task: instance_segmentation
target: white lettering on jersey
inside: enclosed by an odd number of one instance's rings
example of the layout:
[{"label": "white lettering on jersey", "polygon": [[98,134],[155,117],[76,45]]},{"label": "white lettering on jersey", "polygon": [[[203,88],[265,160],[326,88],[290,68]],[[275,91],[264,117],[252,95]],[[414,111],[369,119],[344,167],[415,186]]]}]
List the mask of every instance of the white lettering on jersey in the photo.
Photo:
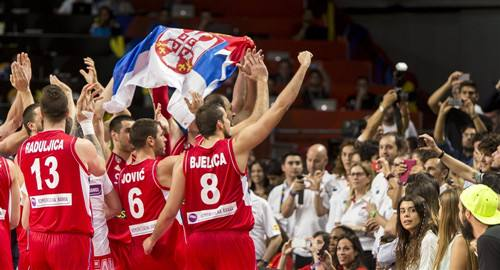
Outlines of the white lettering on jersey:
[{"label": "white lettering on jersey", "polygon": [[54,139],[56,140],[44,141],[46,140],[39,141],[35,141],[29,142],[26,144],[25,151],[26,154],[33,153],[37,153],[53,151],[63,150],[64,143],[64,139]]},{"label": "white lettering on jersey", "polygon": [[142,168],[141,171],[126,173],[125,173],[122,175],[121,184],[143,181],[144,179],[144,168]]},{"label": "white lettering on jersey", "polygon": [[50,207],[67,206],[71,206],[72,204],[72,194],[70,193],[62,193],[58,194],[51,194],[35,196],[31,196],[30,199],[31,204],[31,208],[41,208]]},{"label": "white lettering on jersey", "polygon": [[146,222],[129,226],[129,229],[132,237],[136,237],[138,236],[151,234],[153,231],[157,222],[157,220],[153,220],[153,221]]},{"label": "white lettering on jersey", "polygon": [[224,153],[217,153],[211,157],[205,156],[200,156],[196,157],[192,156],[190,159],[190,168],[201,168],[208,169],[220,166],[227,165],[227,162]]}]

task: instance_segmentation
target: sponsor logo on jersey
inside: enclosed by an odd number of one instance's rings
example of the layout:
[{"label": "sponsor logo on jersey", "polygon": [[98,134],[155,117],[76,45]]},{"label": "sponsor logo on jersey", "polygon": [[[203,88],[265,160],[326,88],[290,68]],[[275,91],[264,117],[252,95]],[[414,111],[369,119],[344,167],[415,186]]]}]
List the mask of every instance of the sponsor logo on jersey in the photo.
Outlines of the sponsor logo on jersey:
[{"label": "sponsor logo on jersey", "polygon": [[188,220],[188,224],[194,224],[210,220],[212,220],[233,215],[235,214],[237,210],[237,206],[236,202],[233,202],[228,204],[222,205],[214,209],[205,210],[193,212],[188,212],[187,214]]},{"label": "sponsor logo on jersey", "polygon": [[52,194],[33,196],[30,197],[32,209],[33,208],[58,207],[61,206],[71,206],[72,204],[72,194],[70,193],[61,193],[57,194]]},{"label": "sponsor logo on jersey", "polygon": [[119,165],[118,164],[113,168],[117,171],[121,171],[121,169]]},{"label": "sponsor logo on jersey", "polygon": [[227,162],[224,153],[217,153],[212,156],[194,156],[190,157],[190,168],[193,169],[204,168],[208,169],[220,166],[227,165]]},{"label": "sponsor logo on jersey", "polygon": [[98,196],[102,195],[102,186],[99,184],[93,184],[95,185],[90,185],[90,196]]},{"label": "sponsor logo on jersey", "polygon": [[153,221],[146,222],[129,226],[129,229],[132,237],[140,236],[150,234],[152,233],[157,222],[157,220],[153,220]]},{"label": "sponsor logo on jersey", "polygon": [[44,140],[40,141],[32,141],[27,143],[25,147],[25,152],[26,154],[33,153],[37,153],[53,151],[63,150],[64,146],[64,140],[62,139],[55,139],[48,141]]}]

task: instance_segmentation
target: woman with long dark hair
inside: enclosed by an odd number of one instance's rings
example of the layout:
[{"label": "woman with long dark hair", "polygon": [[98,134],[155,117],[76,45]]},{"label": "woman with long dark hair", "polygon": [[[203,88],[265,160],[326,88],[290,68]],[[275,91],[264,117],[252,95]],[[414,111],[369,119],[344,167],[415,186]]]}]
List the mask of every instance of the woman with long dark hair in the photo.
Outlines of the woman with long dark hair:
[{"label": "woman with long dark hair", "polygon": [[346,234],[338,240],[337,247],[335,254],[333,258],[334,264],[337,265],[336,270],[368,270],[363,264],[362,256],[363,250],[361,244],[357,236],[353,235]]},{"label": "woman with long dark hair", "polygon": [[434,262],[436,253],[437,245],[436,227],[432,220],[428,205],[421,196],[407,195],[400,199],[397,210],[397,230],[398,242],[396,248],[396,269],[403,270],[432,269]]},{"label": "woman with long dark hair", "polygon": [[270,185],[265,168],[264,164],[260,161],[256,161],[249,166],[250,187],[253,192],[258,196],[263,197],[261,198],[267,199],[270,191]]}]

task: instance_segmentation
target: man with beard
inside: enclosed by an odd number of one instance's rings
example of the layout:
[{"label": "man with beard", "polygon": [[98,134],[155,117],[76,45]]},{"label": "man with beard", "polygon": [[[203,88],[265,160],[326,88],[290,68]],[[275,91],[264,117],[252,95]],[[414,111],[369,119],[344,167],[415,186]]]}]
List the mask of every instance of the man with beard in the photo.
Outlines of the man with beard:
[{"label": "man with beard", "polygon": [[500,254],[500,211],[497,209],[498,205],[498,194],[485,185],[479,184],[470,187],[463,191],[460,197],[460,205],[459,203],[460,212],[459,217],[462,224],[462,233],[465,238],[470,240],[477,239],[477,249],[479,269],[483,270],[492,269],[497,269],[500,264],[500,257],[497,255]]}]

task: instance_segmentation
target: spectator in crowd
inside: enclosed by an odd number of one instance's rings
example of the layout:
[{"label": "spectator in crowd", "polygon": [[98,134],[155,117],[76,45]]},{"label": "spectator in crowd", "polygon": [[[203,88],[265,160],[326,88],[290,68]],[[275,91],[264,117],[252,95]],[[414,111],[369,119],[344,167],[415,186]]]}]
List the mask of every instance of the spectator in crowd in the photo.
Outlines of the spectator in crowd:
[{"label": "spectator in crowd", "polygon": [[345,236],[346,235],[351,235],[355,236],[355,232],[350,228],[346,226],[342,225],[336,227],[332,230],[330,234],[330,238],[328,250],[331,255],[335,254],[338,242],[338,240]]},{"label": "spectator in crowd", "polygon": [[338,265],[334,268],[332,267],[329,269],[348,270],[346,269],[361,270],[368,270],[368,268],[364,266],[362,258],[363,250],[360,241],[357,236],[353,235],[345,235],[339,239],[337,246],[337,250],[333,259],[335,265]]},{"label": "spectator in crowd", "polygon": [[369,87],[369,82],[368,78],[364,76],[361,76],[357,78],[355,87],[356,95],[349,96],[347,100],[347,105],[346,105],[349,110],[375,110],[378,103],[377,100],[377,96],[373,94],[368,91]]},{"label": "spectator in crowd", "polygon": [[254,226],[250,233],[250,235],[254,242],[257,264],[260,270],[267,266],[281,245],[282,240],[280,228],[275,219],[272,211],[267,201],[261,197],[258,196],[251,190],[252,211],[254,218]]},{"label": "spectator in crowd", "polygon": [[405,195],[410,195],[419,196],[425,199],[428,210],[430,214],[430,219],[432,220],[433,224],[437,224],[439,213],[439,184],[437,180],[428,173],[419,173],[415,174],[411,174],[408,178],[405,188]]},{"label": "spectator in crowd", "polygon": [[302,91],[302,96],[303,106],[307,108],[314,108],[314,100],[319,99],[326,99],[330,97],[330,81],[328,76],[319,62],[314,62],[309,70],[307,79],[304,83]]},{"label": "spectator in crowd", "polygon": [[98,16],[95,19],[95,20],[90,29],[90,34],[95,37],[110,37],[119,33],[120,29],[119,24],[115,21],[113,13],[110,8],[106,6],[103,6],[99,8]]},{"label": "spectator in crowd", "polygon": [[441,162],[439,158],[435,157],[436,158],[431,158],[426,161],[424,165],[425,171],[437,180],[439,184],[440,188],[440,193],[442,193],[449,188],[448,181],[449,169]]},{"label": "spectator in crowd", "polygon": [[480,166],[481,153],[479,149],[479,145],[486,135],[487,134],[480,134],[476,133],[476,134],[472,140],[473,149],[472,160],[472,164],[468,164],[467,162],[463,162],[465,163],[470,166],[471,166],[475,169],[479,170]]},{"label": "spectator in crowd", "polygon": [[350,169],[352,157],[356,151],[355,148],[355,141],[350,139],[345,139],[341,144],[339,148],[340,152],[335,161],[335,166],[333,170],[333,174],[337,181],[344,181],[345,187],[347,184],[347,176]]},{"label": "spectator in crowd", "polygon": [[439,223],[438,244],[436,256],[433,269],[441,270],[456,269],[477,269],[477,257],[469,250],[470,242],[463,237],[460,232],[459,208],[459,192],[455,189],[450,189],[445,191],[440,195],[439,200],[440,207],[439,214]]},{"label": "spectator in crowd", "polygon": [[[318,217],[314,205],[316,192],[306,187],[306,182],[317,182],[321,181],[320,177],[311,180],[302,178],[302,161],[300,156],[293,156],[294,160],[301,163],[293,173],[287,175],[287,171],[284,164],[284,169],[287,179],[285,180],[290,187],[288,192],[280,186],[276,187],[271,193],[269,197],[270,201],[278,201],[276,194],[281,190],[284,191],[283,196],[284,200],[281,206],[281,213],[283,217],[289,221],[287,232],[292,239],[306,239],[312,237],[315,232],[324,230],[327,218],[326,216]],[[302,248],[297,248],[293,250],[294,255],[295,267],[300,268],[311,263],[313,259],[311,254],[308,249]],[[285,161],[288,162],[290,158]]]},{"label": "spectator in crowd", "polygon": [[369,205],[374,203],[373,210],[379,209],[380,212],[386,212],[385,209],[380,209],[381,202],[375,200],[370,191],[371,179],[373,179],[373,171],[369,168],[358,163],[351,166],[349,180],[349,189],[338,196],[332,197],[330,204],[330,212],[326,228],[328,232],[338,225],[344,225],[354,230],[360,239],[364,252],[362,255],[366,266],[370,269],[374,269],[375,265],[374,259],[371,253],[375,239],[372,232],[367,232],[366,224],[370,217],[375,217],[373,214],[368,212]]},{"label": "spectator in crowd", "polygon": [[250,187],[253,192],[258,196],[267,200],[271,187],[268,180],[264,165],[262,161],[256,161],[251,164],[249,168],[250,176]]},{"label": "spectator in crowd", "polygon": [[118,16],[132,15],[134,12],[134,8],[130,1],[131,0],[103,0],[105,1],[100,1],[97,6],[108,6],[113,12],[115,14]]},{"label": "spectator in crowd", "polygon": [[460,212],[459,216],[462,224],[462,233],[465,239],[471,240],[475,239],[477,242],[477,252],[479,269],[497,269],[500,264],[500,212],[498,209],[498,194],[488,187],[481,184],[477,184],[465,189],[460,196],[460,205],[459,203]]},{"label": "spectator in crowd", "polygon": [[347,187],[346,181],[340,179],[329,173],[326,169],[328,162],[328,153],[326,147],[320,144],[316,144],[309,147],[306,156],[306,166],[309,173],[306,178],[311,184],[309,189],[315,192],[314,205],[318,217],[322,217],[328,213],[329,205],[329,201],[331,197],[344,191]]},{"label": "spectator in crowd", "polygon": [[268,200],[270,206],[273,211],[275,217],[278,221],[280,225],[285,231],[289,236],[291,231],[288,225],[288,217],[285,217],[282,212],[282,208],[286,199],[291,191],[292,185],[297,179],[297,177],[302,175],[303,171],[303,166],[302,159],[299,153],[293,152],[285,153],[282,159],[281,168],[285,178],[282,184],[275,186],[271,191],[269,195]]},{"label": "spectator in crowd", "polygon": [[485,136],[481,141],[478,146],[478,149],[480,153],[479,164],[479,169],[481,172],[485,172],[490,171],[491,167],[492,167],[493,157],[493,153],[497,150],[497,146],[500,145],[500,134],[492,133],[490,133],[485,135]]},{"label": "spectator in crowd", "polygon": [[291,61],[287,58],[283,59],[281,59],[278,64],[277,73],[272,76],[273,79],[276,86],[279,88],[284,85],[285,85],[289,82],[293,75],[293,67]]},{"label": "spectator in crowd", "polygon": [[302,25],[299,31],[292,39],[299,40],[326,40],[328,33],[328,29],[319,12],[316,13],[309,9],[306,9],[303,15]]},{"label": "spectator in crowd", "polygon": [[398,241],[396,251],[396,263],[397,269],[404,269],[408,270],[419,269],[432,269],[435,257],[437,245],[437,237],[435,234],[435,225],[430,217],[430,213],[429,208],[424,199],[418,196],[405,195],[399,202],[397,212],[398,217],[397,222],[397,231]]},{"label": "spectator in crowd", "polygon": [[330,240],[330,235],[323,231],[319,231],[314,234],[309,248],[310,251],[313,256],[313,262],[309,265],[303,267],[299,270],[306,270],[319,268],[323,267],[327,267],[326,261],[330,261],[326,253],[328,249]]},{"label": "spectator in crowd", "polygon": [[[409,118],[409,112],[407,109],[407,102],[399,102],[399,108],[395,106],[390,106],[387,108],[385,108],[382,125],[383,133],[397,132],[404,135],[406,139],[419,136],[414,124]],[[400,110],[401,120],[406,117],[407,121],[403,121],[399,124],[396,120],[396,110]]]},{"label": "spectator in crowd", "polygon": [[275,159],[271,159],[267,162],[266,166],[267,168],[267,177],[269,181],[272,190],[273,186],[274,187],[283,183],[283,173],[280,161],[279,161]]},{"label": "spectator in crowd", "polygon": [[472,103],[469,99],[467,102],[469,115],[473,121],[473,125],[468,124],[463,126],[461,129],[461,145],[457,147],[451,144],[453,143],[445,137],[445,123],[448,114],[452,108],[451,99],[447,99],[440,105],[434,133],[434,137],[436,138],[436,142],[448,153],[454,157],[469,165],[472,165],[473,147],[473,138],[477,133],[482,134],[488,131],[482,121],[472,109]]}]

